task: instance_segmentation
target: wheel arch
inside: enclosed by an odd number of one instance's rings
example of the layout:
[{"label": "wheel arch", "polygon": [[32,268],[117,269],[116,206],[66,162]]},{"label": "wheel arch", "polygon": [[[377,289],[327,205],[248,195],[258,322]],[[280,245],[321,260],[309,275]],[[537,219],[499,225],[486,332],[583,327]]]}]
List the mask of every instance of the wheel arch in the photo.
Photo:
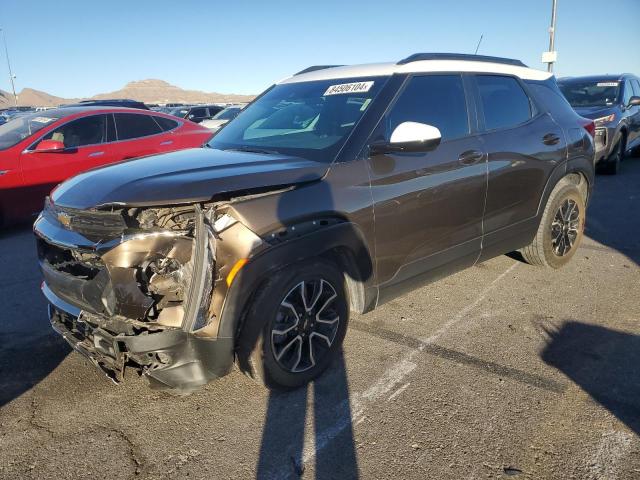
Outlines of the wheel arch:
[{"label": "wheel arch", "polygon": [[333,263],[343,273],[350,304],[350,309],[357,312],[367,311],[374,302],[371,296],[369,287],[374,284],[374,271],[372,257],[367,247],[364,236],[358,226],[350,222],[343,221],[272,246],[249,261],[236,277],[227,295],[221,314],[219,337],[239,337],[243,328],[248,308],[257,293],[269,278],[272,273],[302,261],[314,258],[320,258]]},{"label": "wheel arch", "polygon": [[557,166],[552,172],[546,184],[537,209],[537,215],[541,216],[552,192],[557,186],[566,182],[572,183],[578,186],[585,200],[585,205],[589,201],[594,184],[595,176],[593,161],[594,160],[581,156],[568,160],[567,162]]}]

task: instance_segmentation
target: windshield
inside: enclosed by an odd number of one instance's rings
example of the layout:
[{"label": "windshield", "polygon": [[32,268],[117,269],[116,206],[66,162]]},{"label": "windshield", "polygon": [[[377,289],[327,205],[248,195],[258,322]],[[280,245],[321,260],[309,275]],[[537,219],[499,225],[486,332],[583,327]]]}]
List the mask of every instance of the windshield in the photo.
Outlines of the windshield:
[{"label": "windshield", "polygon": [[290,154],[318,161],[332,162],[354,127],[389,77],[341,79],[283,84],[277,85],[245,109],[210,141],[209,146],[218,149],[229,149]]},{"label": "windshield", "polygon": [[26,138],[32,135],[48,125],[56,121],[66,114],[60,113],[38,112],[39,113],[17,116],[0,126],[0,150],[4,150],[14,146]]},{"label": "windshield", "polygon": [[237,107],[231,107],[223,110],[216,114],[213,118],[214,119],[225,120],[230,120],[236,117],[240,111],[241,109]]},{"label": "windshield", "polygon": [[574,107],[585,107],[610,106],[616,103],[618,98],[620,89],[619,82],[615,81],[568,81],[559,83],[559,87],[570,104]]}]

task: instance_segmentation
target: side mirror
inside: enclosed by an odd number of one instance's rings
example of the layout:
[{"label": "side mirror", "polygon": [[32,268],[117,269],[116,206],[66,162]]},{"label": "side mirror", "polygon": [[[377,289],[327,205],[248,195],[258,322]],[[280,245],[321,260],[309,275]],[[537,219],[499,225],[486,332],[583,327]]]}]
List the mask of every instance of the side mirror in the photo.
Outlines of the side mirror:
[{"label": "side mirror", "polygon": [[64,143],[60,141],[56,140],[43,140],[36,146],[35,151],[43,153],[52,152],[57,152],[61,151],[65,149]]},{"label": "side mirror", "polygon": [[434,126],[416,122],[403,122],[396,127],[392,133],[389,142],[377,143],[370,145],[371,154],[379,154],[395,152],[425,152],[433,150],[440,144],[442,138],[440,130]]},{"label": "side mirror", "polygon": [[628,105],[626,106],[630,107],[635,106],[640,106],[640,96],[632,96],[629,101]]}]

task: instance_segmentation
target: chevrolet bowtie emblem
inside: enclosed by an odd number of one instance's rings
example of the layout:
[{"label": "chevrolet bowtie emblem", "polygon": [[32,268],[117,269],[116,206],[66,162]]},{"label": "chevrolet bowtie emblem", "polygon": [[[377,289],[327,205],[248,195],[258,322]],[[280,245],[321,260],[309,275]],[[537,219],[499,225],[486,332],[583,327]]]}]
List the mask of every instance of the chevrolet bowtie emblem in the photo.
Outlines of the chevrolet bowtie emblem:
[{"label": "chevrolet bowtie emblem", "polygon": [[70,226],[71,222],[71,216],[66,213],[62,212],[57,214],[57,218],[60,223],[65,227],[67,228]]}]

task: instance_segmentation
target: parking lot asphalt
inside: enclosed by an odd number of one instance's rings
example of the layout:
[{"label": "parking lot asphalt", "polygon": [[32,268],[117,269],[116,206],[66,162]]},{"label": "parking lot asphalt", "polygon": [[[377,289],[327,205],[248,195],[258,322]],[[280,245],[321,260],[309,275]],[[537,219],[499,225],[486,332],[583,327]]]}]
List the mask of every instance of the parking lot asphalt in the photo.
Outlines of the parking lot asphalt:
[{"label": "parking lot asphalt", "polygon": [[639,479],[640,467],[640,157],[626,160],[619,176],[598,176],[588,215],[586,238],[570,265],[557,271],[532,267],[504,255],[410,293],[369,314],[352,318],[342,357],[320,380],[305,389],[287,393],[269,393],[237,371],[186,397],[150,390],[143,379],[133,377],[116,387],[49,329],[30,227],[0,232],[0,479],[153,478],[359,478],[448,479],[503,478],[560,479]]}]

